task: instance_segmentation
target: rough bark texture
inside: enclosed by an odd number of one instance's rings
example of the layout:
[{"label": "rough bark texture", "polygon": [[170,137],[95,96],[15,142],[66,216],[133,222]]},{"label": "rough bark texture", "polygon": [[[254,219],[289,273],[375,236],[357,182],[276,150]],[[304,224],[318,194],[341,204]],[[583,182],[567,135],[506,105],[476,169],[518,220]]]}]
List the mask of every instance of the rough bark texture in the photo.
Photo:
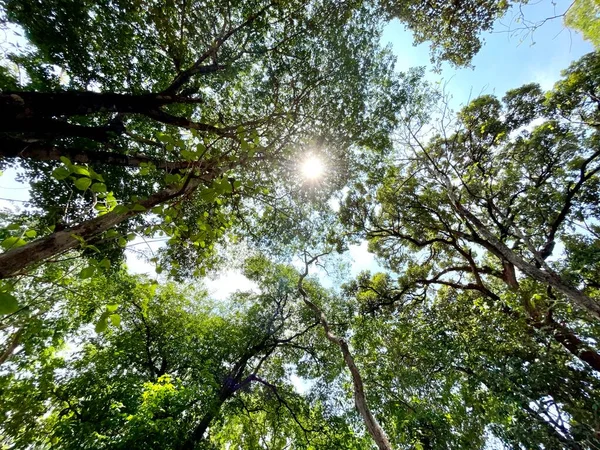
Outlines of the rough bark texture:
[{"label": "rough bark texture", "polygon": [[542,328],[545,326],[549,328],[554,339],[560,343],[571,353],[578,358],[586,363],[596,371],[600,373],[600,355],[574,334],[570,329],[550,318],[538,327],[536,328]]},{"label": "rough bark texture", "polygon": [[[40,238],[20,247],[7,251],[0,255],[0,280],[17,275],[22,271],[30,266],[40,263],[49,258],[80,246],[80,241],[75,236],[87,241],[129,218],[145,211],[129,211],[120,213],[112,212],[84,222],[72,228],[55,232],[48,236]],[[147,199],[139,202],[146,210],[174,198],[193,191],[200,183],[200,178],[193,178],[183,188],[179,186],[172,186],[154,194]]]},{"label": "rough bark texture", "polygon": [[[539,310],[535,309],[529,301],[524,301],[524,306],[529,316],[528,323],[537,329],[548,333],[570,353],[582,361],[588,364],[596,371],[600,372],[600,354],[591,348],[566,326],[554,320],[550,314],[544,318]],[[504,273],[503,279],[510,289],[517,293],[520,291],[520,286],[516,276],[514,267],[510,262],[503,261]]]},{"label": "rough bark texture", "polygon": [[332,332],[326,317],[319,307],[310,300],[307,293],[303,287],[303,280],[308,274],[308,266],[318,258],[316,257],[306,263],[305,271],[301,276],[298,283],[298,290],[302,297],[305,304],[312,310],[324,329],[327,339],[340,348],[347,367],[350,370],[353,382],[355,405],[365,424],[369,433],[380,450],[393,450],[385,431],[381,427],[378,422],[369,409],[364,390],[364,386],[360,372],[355,363],[353,357],[345,340],[339,337]]}]

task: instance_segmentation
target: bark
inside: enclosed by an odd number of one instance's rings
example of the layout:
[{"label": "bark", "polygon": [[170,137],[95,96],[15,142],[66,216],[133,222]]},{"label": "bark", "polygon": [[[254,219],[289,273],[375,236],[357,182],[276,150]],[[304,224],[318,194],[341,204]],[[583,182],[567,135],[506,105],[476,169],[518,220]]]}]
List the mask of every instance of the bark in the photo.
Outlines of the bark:
[{"label": "bark", "polygon": [[584,294],[576,288],[570,286],[562,280],[558,274],[540,269],[533,264],[527,262],[503,243],[476,217],[472,213],[462,206],[453,194],[451,184],[448,188],[448,194],[453,206],[461,217],[473,225],[473,226],[481,235],[486,240],[494,247],[499,255],[527,275],[540,282],[552,287],[563,294],[577,305],[587,311],[596,318],[600,320],[600,304]]},{"label": "bark", "polygon": [[[46,237],[40,238],[20,247],[7,251],[0,255],[0,280],[18,275],[22,271],[33,265],[40,263],[52,257],[79,246],[81,241],[73,236],[88,241],[118,224],[145,211],[129,211],[120,213],[112,212],[84,222],[72,228],[55,232]],[[177,197],[192,192],[200,183],[200,178],[191,178],[184,188],[177,186],[172,186],[154,194],[147,199],[139,202],[146,210]]]},{"label": "bark", "polygon": [[1,122],[38,118],[82,116],[97,113],[107,113],[111,112],[126,113],[138,113],[142,114],[150,110],[157,109],[168,104],[198,102],[198,100],[175,96],[156,94],[148,94],[138,95],[111,93],[101,93],[86,91],[65,91],[61,92],[7,92],[0,95],[0,126],[5,129]]},{"label": "bark", "polygon": [[101,142],[107,142],[111,137],[120,135],[126,130],[121,122],[114,122],[107,125],[95,126],[85,126],[69,123],[63,120],[42,117],[24,118],[20,119],[10,118],[1,118],[3,114],[0,114],[0,132],[13,133],[21,134],[38,138],[66,137],[77,138],[85,138]]},{"label": "bark", "polygon": [[135,167],[139,167],[143,163],[151,163],[159,169],[170,170],[184,169],[190,167],[192,163],[185,161],[163,161],[140,154],[131,156],[112,152],[59,147],[37,142],[29,143],[13,139],[0,139],[0,157],[5,158],[14,158],[16,157],[30,159],[38,161],[59,161],[61,156],[68,157],[73,163],[96,164],[102,164],[118,166]]},{"label": "bark", "polygon": [[369,409],[364,390],[364,386],[360,372],[355,363],[353,357],[345,340],[339,337],[332,332],[326,316],[317,305],[310,300],[307,293],[303,287],[303,280],[308,274],[308,268],[311,263],[315,261],[319,257],[316,257],[309,261],[306,261],[305,270],[298,282],[298,290],[302,297],[305,304],[312,310],[324,329],[327,339],[340,348],[345,362],[351,374],[353,382],[355,405],[365,424],[369,433],[372,437],[380,450],[393,450],[385,431],[381,427],[378,422]]},{"label": "bark", "polygon": [[220,412],[222,405],[236,392],[224,387],[220,392],[216,401],[211,405],[209,410],[202,418],[195,428],[190,436],[179,448],[181,450],[193,450],[196,443],[202,440],[204,435],[210,424]]},{"label": "bark", "polygon": [[67,91],[50,93],[36,92],[11,92],[0,94],[0,132],[25,134],[40,137],[81,137],[103,142],[126,131],[123,123],[117,120],[102,126],[84,126],[70,123],[65,120],[69,117],[103,113],[138,114],[165,124],[218,134],[223,136],[234,137],[233,127],[224,129],[208,124],[194,122],[186,118],[172,115],[162,110],[164,106],[172,104],[190,104],[203,103],[201,99],[173,95],[155,94],[133,95],[127,94]]},{"label": "bark", "polygon": [[202,440],[211,422],[216,418],[220,411],[223,404],[235,394],[240,389],[252,381],[253,376],[251,375],[242,381],[242,377],[249,360],[264,349],[265,340],[260,344],[253,347],[245,354],[239,360],[224,381],[219,391],[219,395],[211,405],[208,410],[193,430],[188,438],[179,446],[179,450],[193,450],[196,444]]},{"label": "bark", "polygon": [[[590,366],[594,370],[600,372],[600,354],[591,348],[583,341],[569,328],[554,320],[550,314],[544,319],[538,310],[534,308],[530,301],[526,299],[523,303],[529,317],[528,323],[537,329],[548,333],[569,352],[574,356]],[[503,261],[504,271],[502,278],[512,291],[519,293],[520,287],[519,283],[516,277],[514,266],[509,262]],[[506,311],[511,313],[513,311]]]},{"label": "bark", "polygon": [[536,328],[549,328],[554,339],[575,356],[589,365],[594,370],[600,373],[600,355],[574,334],[570,329],[551,318],[550,318],[542,324],[536,325]]},{"label": "bark", "polygon": [[19,345],[21,336],[24,330],[21,328],[13,334],[7,347],[0,355],[0,365],[7,361],[13,354],[15,350]]}]

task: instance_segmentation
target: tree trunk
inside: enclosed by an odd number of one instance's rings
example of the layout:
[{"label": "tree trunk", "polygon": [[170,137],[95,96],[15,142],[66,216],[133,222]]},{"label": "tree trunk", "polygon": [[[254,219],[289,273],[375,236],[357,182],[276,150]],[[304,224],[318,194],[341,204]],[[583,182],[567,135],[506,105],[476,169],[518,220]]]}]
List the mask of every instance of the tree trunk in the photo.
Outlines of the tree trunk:
[{"label": "tree trunk", "polygon": [[190,167],[193,163],[186,161],[163,161],[140,154],[132,156],[112,152],[67,148],[58,147],[37,142],[29,143],[13,139],[0,139],[0,157],[5,158],[13,158],[17,157],[21,158],[32,159],[38,161],[59,161],[61,156],[68,157],[73,163],[98,164],[132,167],[138,167],[143,163],[151,163],[159,169],[170,170],[184,169]]},{"label": "tree trunk", "polygon": [[[540,311],[535,309],[529,300],[525,298],[524,303],[524,307],[529,317],[528,323],[537,329],[546,332],[550,331],[551,336],[569,352],[575,357],[588,364],[596,371],[600,372],[600,355],[579,338],[567,327],[557,322],[549,315],[544,319]],[[514,292],[518,294],[520,290],[520,286],[516,276],[514,266],[509,262],[503,261],[504,272],[503,273],[503,280],[509,287]],[[512,315],[512,310],[507,310],[508,313]]]},{"label": "tree trunk", "polygon": [[553,338],[572,354],[589,365],[592,369],[600,373],[600,355],[573,333],[570,329],[550,318],[544,322],[537,322],[534,326],[539,329],[548,328]]},{"label": "tree trunk", "polygon": [[121,113],[138,113],[142,114],[150,110],[154,110],[171,103],[199,102],[197,100],[157,94],[148,94],[138,95],[111,93],[101,93],[86,91],[64,91],[62,92],[7,92],[0,95],[0,127],[5,128],[1,123],[5,121],[13,121],[31,118],[43,118],[81,116],[98,113],[116,112]]},{"label": "tree trunk", "polygon": [[327,339],[340,348],[345,362],[352,375],[355,405],[365,424],[369,433],[380,450],[392,450],[392,447],[386,434],[370,411],[364,391],[364,386],[360,372],[355,364],[353,357],[345,340],[335,335],[331,330],[329,324],[325,315],[318,306],[311,301],[303,287],[303,280],[308,274],[308,266],[318,258],[315,258],[306,264],[305,272],[301,276],[298,283],[298,290],[302,297],[305,304],[312,310],[324,329]]},{"label": "tree trunk", "polygon": [[70,229],[55,232],[48,236],[40,238],[20,247],[7,251],[0,255],[0,280],[18,275],[23,270],[31,266],[42,262],[47,259],[80,246],[80,239],[87,241],[129,218],[139,214],[155,206],[182,195],[192,192],[200,183],[200,178],[191,178],[185,187],[173,186],[167,188],[154,194],[147,199],[137,202],[144,207],[144,211],[110,212],[106,214],[84,222]]}]

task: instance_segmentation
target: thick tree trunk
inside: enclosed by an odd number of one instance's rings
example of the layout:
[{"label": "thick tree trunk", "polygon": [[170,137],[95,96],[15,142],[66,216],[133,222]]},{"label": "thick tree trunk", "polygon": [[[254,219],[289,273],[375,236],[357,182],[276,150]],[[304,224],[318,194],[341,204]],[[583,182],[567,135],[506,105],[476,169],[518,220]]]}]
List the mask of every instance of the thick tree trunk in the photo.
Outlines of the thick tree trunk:
[{"label": "thick tree trunk", "polygon": [[85,138],[101,142],[107,142],[112,136],[117,136],[123,133],[125,129],[121,123],[117,122],[105,125],[95,126],[85,126],[69,123],[61,119],[30,117],[20,119],[10,118],[1,118],[2,114],[0,114],[0,132],[29,136],[38,139],[47,139],[56,137]]},{"label": "thick tree trunk", "polygon": [[[550,334],[553,338],[575,357],[586,363],[596,371],[600,372],[600,354],[592,349],[571,330],[567,327],[557,322],[549,314],[545,319],[540,312],[526,299],[523,303],[529,317],[528,323],[535,328]],[[503,280],[512,291],[518,294],[520,290],[520,286],[516,276],[514,266],[507,261],[503,261],[504,270],[503,275]],[[509,309],[506,312],[511,315],[515,315],[513,311]]]},{"label": "thick tree trunk", "polygon": [[[25,269],[31,266],[42,262],[54,256],[75,248],[80,245],[80,239],[87,241],[129,218],[144,212],[130,210],[122,213],[111,212],[84,222],[70,229],[55,232],[48,236],[40,238],[20,247],[7,251],[0,255],[0,280],[17,275]],[[184,188],[177,186],[172,186],[154,194],[147,199],[139,202],[146,210],[179,196],[192,192],[200,183],[200,178],[192,178]]]},{"label": "thick tree trunk", "polygon": [[600,373],[600,355],[579,338],[567,327],[550,318],[543,323],[541,323],[536,327],[541,329],[545,327],[549,328],[554,339],[561,344],[572,354],[589,365],[593,369]]},{"label": "thick tree trunk", "polygon": [[100,164],[131,167],[138,167],[143,163],[151,163],[159,169],[170,170],[184,169],[189,167],[194,164],[187,161],[163,161],[140,154],[133,156],[111,152],[79,149],[58,147],[37,142],[29,143],[13,139],[0,139],[0,158],[14,158],[16,157],[41,161],[59,161],[61,156],[68,157],[73,163]]},{"label": "thick tree trunk", "polygon": [[211,405],[209,410],[202,418],[200,422],[196,426],[187,440],[183,442],[179,449],[182,450],[193,450],[196,444],[202,440],[209,426],[219,413],[223,405],[234,393],[234,391],[222,389],[217,400]]},{"label": "thick tree trunk", "polygon": [[101,93],[86,91],[65,91],[63,92],[8,92],[0,94],[0,122],[38,118],[82,116],[91,114],[115,112],[122,113],[144,113],[150,110],[154,110],[171,103],[198,102],[195,100],[166,95],[154,94],[137,95],[110,93]]}]

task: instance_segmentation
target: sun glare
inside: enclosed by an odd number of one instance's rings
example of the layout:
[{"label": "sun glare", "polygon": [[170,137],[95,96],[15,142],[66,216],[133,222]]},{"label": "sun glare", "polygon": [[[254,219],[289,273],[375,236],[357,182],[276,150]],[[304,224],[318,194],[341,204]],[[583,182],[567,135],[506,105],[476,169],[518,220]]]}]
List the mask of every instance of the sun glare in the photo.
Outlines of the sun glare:
[{"label": "sun glare", "polygon": [[301,166],[301,170],[303,177],[310,180],[314,180],[318,179],[322,177],[325,171],[325,167],[322,161],[318,157],[311,156],[303,162]]}]

